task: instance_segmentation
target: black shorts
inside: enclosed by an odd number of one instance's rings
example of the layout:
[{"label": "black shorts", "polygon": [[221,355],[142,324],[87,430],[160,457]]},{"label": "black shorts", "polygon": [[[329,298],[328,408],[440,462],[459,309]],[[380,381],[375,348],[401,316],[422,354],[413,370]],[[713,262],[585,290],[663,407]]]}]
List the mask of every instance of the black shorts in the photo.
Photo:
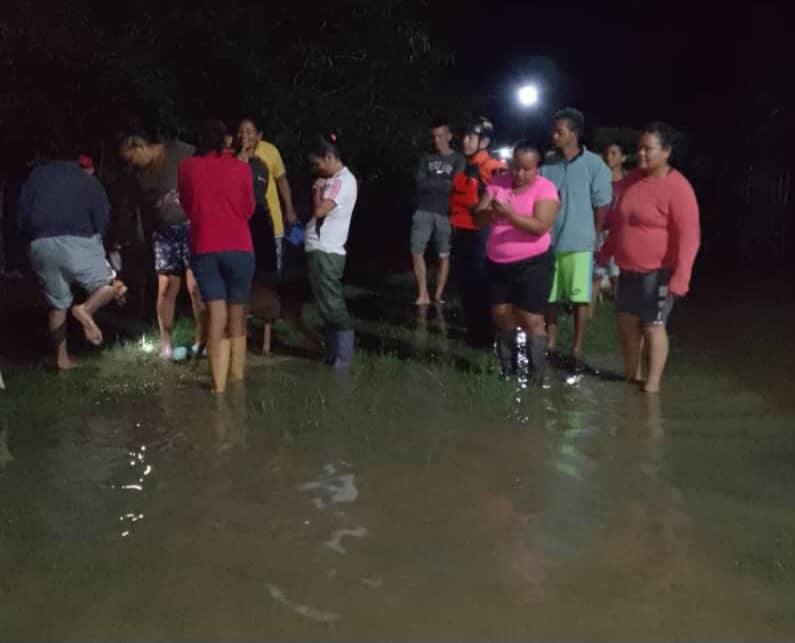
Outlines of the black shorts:
[{"label": "black shorts", "polygon": [[646,273],[631,272],[622,269],[618,281],[616,307],[617,312],[639,316],[642,325],[666,325],[674,303],[674,296],[669,292],[668,287],[671,271],[666,269],[662,269]]},{"label": "black shorts", "polygon": [[491,306],[510,304],[526,312],[536,314],[544,314],[550,293],[552,275],[553,259],[552,253],[548,251],[541,255],[527,259],[508,263],[498,263],[488,260],[488,267],[490,299]]}]

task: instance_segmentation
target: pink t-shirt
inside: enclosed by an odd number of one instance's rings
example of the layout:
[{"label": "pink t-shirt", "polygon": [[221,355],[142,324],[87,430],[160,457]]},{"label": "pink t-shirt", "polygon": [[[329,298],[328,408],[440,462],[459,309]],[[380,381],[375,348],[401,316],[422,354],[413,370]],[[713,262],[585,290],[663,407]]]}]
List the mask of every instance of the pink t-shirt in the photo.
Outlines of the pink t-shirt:
[{"label": "pink t-shirt", "polygon": [[[486,247],[488,259],[496,263],[508,263],[528,259],[546,252],[551,244],[551,234],[547,232],[540,236],[530,234],[516,228],[506,221],[499,220],[491,225]],[[533,217],[535,202],[543,200],[559,201],[557,189],[551,181],[539,175],[532,184],[517,193],[513,191],[511,174],[496,176],[487,187],[487,191],[495,200],[509,203],[517,214],[528,217]]]}]

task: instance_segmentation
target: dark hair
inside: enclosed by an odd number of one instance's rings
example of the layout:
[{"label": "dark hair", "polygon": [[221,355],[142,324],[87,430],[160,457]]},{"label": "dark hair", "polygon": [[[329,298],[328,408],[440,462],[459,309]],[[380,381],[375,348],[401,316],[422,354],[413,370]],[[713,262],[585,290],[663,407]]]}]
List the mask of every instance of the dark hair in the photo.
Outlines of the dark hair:
[{"label": "dark hair", "polygon": [[336,158],[342,160],[340,148],[340,135],[338,131],[333,130],[326,134],[319,134],[312,138],[310,142],[308,154],[323,159],[326,155],[330,154]]},{"label": "dark hair", "polygon": [[260,125],[259,119],[248,115],[238,118],[237,125],[237,129],[245,122],[250,122],[253,126],[256,131],[260,133],[262,132],[262,128]]},{"label": "dark hair", "polygon": [[652,121],[642,128],[641,135],[646,133],[655,135],[659,139],[660,143],[663,148],[667,147],[671,149],[671,153],[668,161],[670,165],[677,166],[681,164],[684,157],[685,142],[683,135],[667,123],[662,121]]},{"label": "dark hair", "polygon": [[518,143],[514,146],[513,153],[514,157],[519,154],[530,153],[535,153],[539,159],[539,163],[543,158],[543,156],[541,152],[539,147],[527,140],[523,140]]},{"label": "dark hair", "polygon": [[156,127],[149,123],[138,117],[130,117],[126,122],[121,130],[120,145],[133,147],[155,143],[163,141],[163,137]]},{"label": "dark hair", "polygon": [[568,128],[577,134],[578,140],[582,138],[584,130],[585,122],[584,116],[582,112],[574,108],[568,107],[564,107],[556,112],[553,116],[553,121],[564,120],[568,122]]},{"label": "dark hair", "polygon": [[656,135],[660,141],[662,147],[669,147],[673,149],[678,142],[680,137],[678,132],[669,124],[661,121],[652,121],[642,128],[641,134],[648,133]]},{"label": "dark hair", "polygon": [[225,148],[225,138],[229,132],[223,121],[216,119],[212,119],[205,122],[199,131],[198,136],[197,152],[201,155],[205,155],[211,152],[222,154]]},{"label": "dark hair", "polygon": [[614,146],[618,147],[622,154],[626,154],[626,144],[617,139],[613,139],[608,141],[602,148],[602,153],[605,154],[610,147]]},{"label": "dark hair", "polygon": [[451,123],[449,119],[441,118],[437,118],[432,121],[431,130],[435,129],[445,127],[452,132],[452,127]]}]

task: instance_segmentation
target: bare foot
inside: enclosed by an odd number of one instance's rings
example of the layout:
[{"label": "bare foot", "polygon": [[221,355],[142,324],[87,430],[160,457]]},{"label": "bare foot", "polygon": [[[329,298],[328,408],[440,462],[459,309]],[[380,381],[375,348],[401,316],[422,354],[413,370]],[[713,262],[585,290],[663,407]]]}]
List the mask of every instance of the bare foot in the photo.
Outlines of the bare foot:
[{"label": "bare foot", "polygon": [[650,384],[647,381],[643,387],[643,392],[653,394],[659,393],[661,389],[660,384]]},{"label": "bare foot", "polygon": [[415,302],[416,305],[429,305],[431,302],[430,298],[427,296],[422,297],[422,296],[417,298]]},{"label": "bare foot", "polygon": [[64,358],[58,358],[56,362],[57,369],[60,371],[69,371],[77,367],[77,363],[68,356]]},{"label": "bare foot", "polygon": [[94,321],[91,315],[85,309],[84,305],[76,305],[71,308],[71,312],[73,316],[82,326],[86,339],[93,345],[98,346],[102,344],[103,338],[101,331]]},{"label": "bare foot", "polygon": [[437,294],[434,299],[433,303],[441,305],[443,305],[446,303],[441,294]]}]

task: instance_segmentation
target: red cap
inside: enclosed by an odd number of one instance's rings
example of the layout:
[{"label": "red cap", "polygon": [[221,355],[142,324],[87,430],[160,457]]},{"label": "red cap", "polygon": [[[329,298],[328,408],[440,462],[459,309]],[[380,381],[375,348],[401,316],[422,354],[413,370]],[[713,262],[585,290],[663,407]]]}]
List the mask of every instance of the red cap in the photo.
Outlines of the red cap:
[{"label": "red cap", "polygon": [[78,164],[79,162],[80,167],[86,170],[90,170],[94,169],[93,159],[90,155],[81,154],[78,159]]}]

